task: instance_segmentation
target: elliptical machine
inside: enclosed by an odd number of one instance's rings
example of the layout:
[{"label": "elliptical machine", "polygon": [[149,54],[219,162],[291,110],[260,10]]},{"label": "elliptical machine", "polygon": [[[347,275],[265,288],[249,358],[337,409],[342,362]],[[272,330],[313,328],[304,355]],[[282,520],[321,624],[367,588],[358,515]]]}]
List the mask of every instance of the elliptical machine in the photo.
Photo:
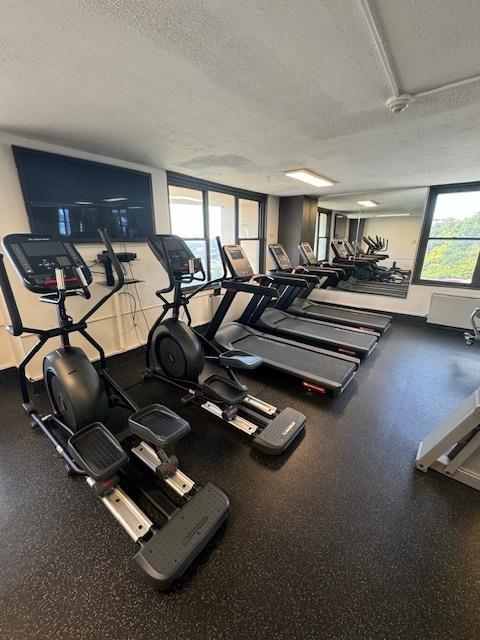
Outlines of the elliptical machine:
[{"label": "elliptical machine", "polygon": [[[234,373],[234,369],[252,370],[262,364],[262,359],[253,354],[238,350],[222,351],[203,335],[192,328],[188,305],[192,297],[213,283],[223,281],[222,286],[233,292],[241,291],[275,297],[277,292],[268,286],[256,285],[225,280],[226,273],[220,278],[207,281],[201,260],[195,256],[182,238],[172,235],[154,235],[147,240],[151,250],[167,272],[169,281],[167,286],[155,293],[163,301],[163,311],[150,330],[147,343],[145,379],[156,378],[187,392],[181,400],[185,403],[195,403],[233,427],[252,437],[252,445],[267,455],[278,455],[288,448],[304,428],[306,417],[292,408],[279,410],[274,406],[250,395],[246,386],[242,385]],[[222,367],[226,375],[213,374],[202,380],[200,378],[207,360],[214,362]],[[186,293],[182,287],[196,282],[203,282],[192,292]],[[223,312],[221,304],[211,322],[212,327],[222,316]],[[180,320],[180,310],[184,310],[187,322]],[[173,292],[173,301],[169,301],[164,295]],[[166,317],[171,310],[172,316]]]},{"label": "elliptical machine", "polygon": [[[213,536],[227,516],[229,505],[228,497],[212,483],[202,488],[178,469],[178,460],[165,452],[164,447],[180,439],[190,430],[189,424],[168,408],[155,404],[140,409],[106,370],[105,351],[87,331],[87,320],[124,285],[123,272],[105,231],[99,230],[117,277],[117,283],[76,322],[67,314],[66,301],[73,297],[91,298],[92,275],[84,260],[71,242],[61,237],[26,234],[12,234],[4,238],[3,245],[25,287],[30,291],[39,293],[41,302],[55,305],[59,326],[51,329],[30,328],[23,325],[1,254],[0,259],[0,284],[11,320],[7,330],[14,336],[30,333],[37,335],[37,342],[18,366],[23,406],[34,427],[39,428],[55,448],[71,475],[84,476],[88,484],[136,544],[134,559],[144,578],[155,588],[167,589],[188,567]],[[51,406],[50,414],[41,415],[30,399],[25,367],[51,338],[60,338],[61,345],[45,357],[43,365],[44,380]],[[98,371],[82,350],[69,342],[71,333],[78,333],[94,347],[101,359]],[[104,425],[110,408],[116,406],[126,408],[130,414],[127,422],[118,427]],[[147,516],[133,500],[139,497],[146,499],[152,508]]]}]

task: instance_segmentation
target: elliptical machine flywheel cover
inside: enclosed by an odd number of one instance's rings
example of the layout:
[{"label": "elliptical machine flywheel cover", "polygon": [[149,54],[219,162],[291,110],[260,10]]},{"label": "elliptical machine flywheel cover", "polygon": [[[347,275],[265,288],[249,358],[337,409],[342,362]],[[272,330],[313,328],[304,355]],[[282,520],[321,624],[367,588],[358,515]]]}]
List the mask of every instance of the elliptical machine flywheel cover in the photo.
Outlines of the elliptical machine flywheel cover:
[{"label": "elliptical machine flywheel cover", "polygon": [[169,318],[158,327],[153,338],[153,365],[164,374],[173,378],[195,381],[203,370],[205,362],[205,357],[202,345],[192,329],[181,321]]}]

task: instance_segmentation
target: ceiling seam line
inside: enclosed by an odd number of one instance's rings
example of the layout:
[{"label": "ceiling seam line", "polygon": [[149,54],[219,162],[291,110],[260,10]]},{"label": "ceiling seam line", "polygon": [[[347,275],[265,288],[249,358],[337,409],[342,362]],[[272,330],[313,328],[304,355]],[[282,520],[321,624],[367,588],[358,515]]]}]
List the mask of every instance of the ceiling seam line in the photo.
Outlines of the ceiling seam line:
[{"label": "ceiling seam line", "polygon": [[416,93],[411,96],[418,98],[438,93],[439,92],[453,88],[463,86],[477,82],[480,82],[480,74],[456,81],[454,81],[441,86]]},{"label": "ceiling seam line", "polygon": [[394,95],[397,98],[400,94],[399,85],[393,68],[393,64],[384,46],[384,39],[381,34],[373,13],[369,0],[358,0],[366,20],[378,54]]}]

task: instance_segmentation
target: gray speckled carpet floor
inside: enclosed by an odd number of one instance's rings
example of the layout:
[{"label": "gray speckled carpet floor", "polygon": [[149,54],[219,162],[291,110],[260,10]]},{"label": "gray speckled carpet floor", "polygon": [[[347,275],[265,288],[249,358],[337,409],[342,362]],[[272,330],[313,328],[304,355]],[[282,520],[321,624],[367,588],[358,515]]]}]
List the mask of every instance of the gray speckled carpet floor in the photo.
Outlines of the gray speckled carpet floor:
[{"label": "gray speckled carpet floor", "polygon": [[[272,460],[252,451],[246,438],[193,407],[183,407],[176,392],[154,381],[130,389],[139,402],[165,401],[192,422],[192,432],[174,448],[183,469],[201,483],[214,482],[226,491],[233,504],[228,522],[177,586],[168,594],[157,593],[145,586],[131,563],[132,546],[129,539],[87,487],[84,480],[68,478],[51,445],[37,432],[32,431],[20,407],[15,373],[3,373],[0,380],[0,637],[4,640],[48,639],[105,640],[173,639],[178,640],[295,639],[410,640],[414,638],[478,640],[480,636],[480,496],[474,490],[432,472],[427,475],[414,471],[413,464],[418,443],[439,421],[480,384],[480,350],[464,346],[461,335],[397,321],[342,396],[332,402],[304,391],[299,382],[264,369],[246,377],[252,393],[279,406],[291,405],[308,415],[306,433],[291,453]],[[143,360],[128,357],[111,371],[122,384],[136,382]]]}]

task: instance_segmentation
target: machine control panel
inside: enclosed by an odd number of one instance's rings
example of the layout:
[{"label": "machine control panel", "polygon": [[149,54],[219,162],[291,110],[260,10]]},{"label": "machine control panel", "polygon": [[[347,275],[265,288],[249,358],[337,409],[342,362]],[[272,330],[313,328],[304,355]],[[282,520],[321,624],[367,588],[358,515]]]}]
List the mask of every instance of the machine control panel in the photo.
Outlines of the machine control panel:
[{"label": "machine control panel", "polygon": [[307,242],[303,242],[299,244],[304,255],[308,263],[314,265],[317,261],[317,259],[309,243]]},{"label": "machine control panel", "polygon": [[81,269],[86,282],[89,286],[93,280],[92,275],[84,260],[71,242],[56,236],[43,236],[31,234],[10,234],[3,239],[3,246],[28,290],[43,294],[51,293],[57,289],[56,269],[63,269],[65,288],[69,290],[79,289],[83,286],[76,269]]},{"label": "machine control panel", "polygon": [[269,246],[272,254],[277,265],[279,269],[285,271],[293,269],[291,262],[283,246],[278,244],[271,244]]},{"label": "machine control panel", "polygon": [[191,276],[203,272],[201,259],[196,257],[183,239],[178,236],[170,235],[165,235],[161,236],[157,235],[149,237],[149,244],[157,258],[165,268],[169,265],[174,277],[179,278],[190,275]]},{"label": "machine control panel", "polygon": [[255,275],[244,249],[239,245],[224,245],[224,251],[228,266],[233,277],[244,279],[249,279]]}]

